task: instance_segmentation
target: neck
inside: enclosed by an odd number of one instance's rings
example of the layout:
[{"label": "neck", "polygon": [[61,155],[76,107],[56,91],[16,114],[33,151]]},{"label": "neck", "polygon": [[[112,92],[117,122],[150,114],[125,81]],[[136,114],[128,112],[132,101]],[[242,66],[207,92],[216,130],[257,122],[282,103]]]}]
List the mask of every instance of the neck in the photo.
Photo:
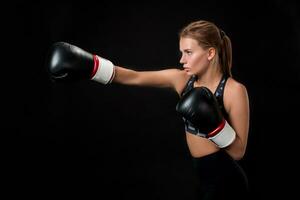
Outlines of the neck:
[{"label": "neck", "polygon": [[209,69],[204,74],[198,75],[198,80],[194,83],[199,86],[204,86],[213,88],[220,80],[223,74],[222,74],[219,66],[213,67],[214,66],[210,66]]}]

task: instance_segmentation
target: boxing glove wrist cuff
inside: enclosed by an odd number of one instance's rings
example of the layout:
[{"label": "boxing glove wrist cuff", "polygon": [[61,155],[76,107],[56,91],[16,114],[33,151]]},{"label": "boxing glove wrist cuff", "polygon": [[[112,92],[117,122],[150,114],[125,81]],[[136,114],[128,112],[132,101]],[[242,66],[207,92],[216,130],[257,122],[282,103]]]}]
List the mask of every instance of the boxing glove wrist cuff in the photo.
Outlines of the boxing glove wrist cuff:
[{"label": "boxing glove wrist cuff", "polygon": [[113,80],[115,72],[115,67],[112,62],[108,60],[103,58],[96,55],[94,55],[94,68],[91,79],[97,82],[104,84],[109,84]]},{"label": "boxing glove wrist cuff", "polygon": [[220,148],[224,148],[228,146],[235,140],[236,134],[234,130],[228,123],[225,119],[225,123],[222,129],[216,134],[213,134],[215,135],[208,138],[213,142]]}]

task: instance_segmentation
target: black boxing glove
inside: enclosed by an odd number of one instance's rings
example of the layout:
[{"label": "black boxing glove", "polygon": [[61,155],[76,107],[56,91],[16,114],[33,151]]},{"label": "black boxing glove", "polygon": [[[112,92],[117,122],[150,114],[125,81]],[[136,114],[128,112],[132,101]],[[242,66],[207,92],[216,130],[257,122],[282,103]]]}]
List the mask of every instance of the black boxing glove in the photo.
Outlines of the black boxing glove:
[{"label": "black boxing glove", "polygon": [[182,116],[186,124],[189,125],[189,124],[198,129],[195,131],[196,135],[207,138],[215,143],[219,148],[223,148],[228,146],[235,140],[236,134],[232,127],[228,123],[223,117],[218,105],[217,99],[209,89],[205,87],[197,87],[192,89],[181,98],[177,104],[176,107],[177,112]]},{"label": "black boxing glove", "polygon": [[89,80],[93,80],[103,84],[109,84],[113,79],[115,71],[115,68],[112,62],[97,55],[92,54],[76,46],[69,44],[65,42],[57,42],[52,45],[49,51],[48,55],[46,59],[46,67],[50,75],[53,80],[62,81],[72,81],[88,79]]}]

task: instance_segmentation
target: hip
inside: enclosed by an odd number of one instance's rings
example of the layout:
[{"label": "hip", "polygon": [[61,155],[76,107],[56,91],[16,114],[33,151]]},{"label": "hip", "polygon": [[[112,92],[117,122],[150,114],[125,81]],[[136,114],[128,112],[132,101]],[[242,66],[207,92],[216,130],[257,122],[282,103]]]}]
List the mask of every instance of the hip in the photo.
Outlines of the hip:
[{"label": "hip", "polygon": [[222,185],[223,188],[225,184],[237,187],[248,188],[248,180],[247,176],[245,172],[238,162],[231,157],[225,150],[221,149],[221,150],[208,155],[197,158],[193,157],[192,160],[193,164],[196,174],[200,181],[202,183],[208,186],[209,184],[216,185]]}]

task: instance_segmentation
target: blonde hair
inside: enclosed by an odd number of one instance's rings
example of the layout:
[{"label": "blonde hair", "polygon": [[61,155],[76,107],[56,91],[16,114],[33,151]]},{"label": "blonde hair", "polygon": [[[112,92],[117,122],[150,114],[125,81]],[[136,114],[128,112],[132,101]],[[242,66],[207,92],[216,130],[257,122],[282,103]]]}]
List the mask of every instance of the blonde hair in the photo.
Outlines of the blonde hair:
[{"label": "blonde hair", "polygon": [[214,64],[219,64],[223,73],[228,76],[232,76],[231,70],[232,64],[232,47],[230,38],[226,35],[224,31],[218,28],[214,23],[207,21],[203,20],[199,20],[191,23],[186,26],[180,31],[179,36],[181,38],[190,38],[195,39],[202,48],[205,49],[212,47],[216,49],[217,53],[213,60]]}]

